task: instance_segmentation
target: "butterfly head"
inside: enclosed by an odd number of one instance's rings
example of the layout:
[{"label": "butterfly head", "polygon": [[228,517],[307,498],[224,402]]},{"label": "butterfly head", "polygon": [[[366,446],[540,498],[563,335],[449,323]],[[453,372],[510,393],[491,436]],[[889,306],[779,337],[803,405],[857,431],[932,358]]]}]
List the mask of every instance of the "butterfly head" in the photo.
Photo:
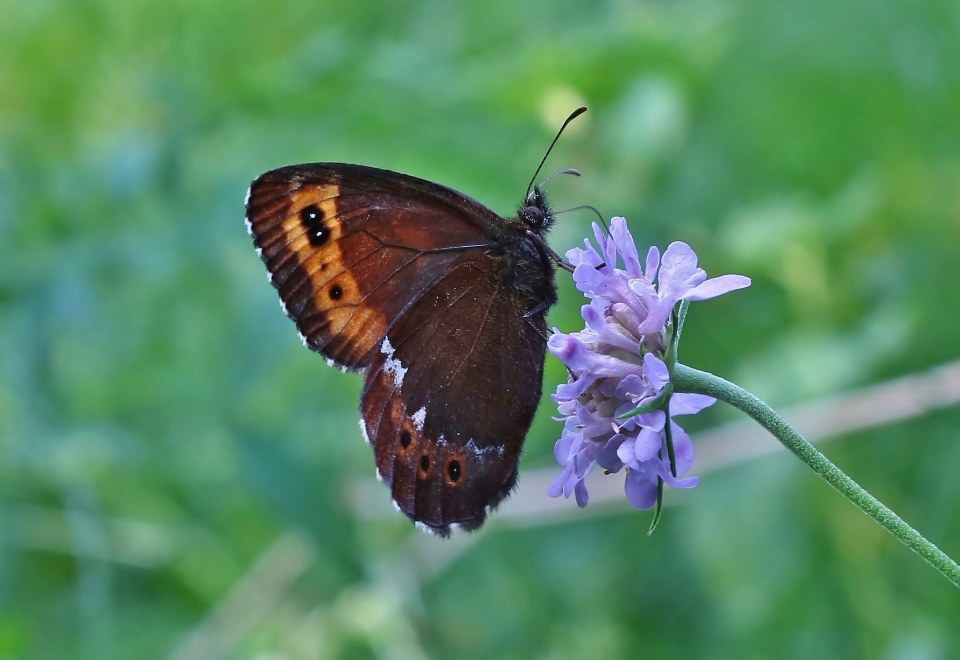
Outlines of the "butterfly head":
[{"label": "butterfly head", "polygon": [[555,215],[551,209],[540,186],[534,186],[527,196],[525,202],[518,210],[518,219],[525,228],[542,235],[551,227],[555,219]]},{"label": "butterfly head", "polygon": [[573,111],[563,123],[544,155],[530,180],[524,202],[518,213],[518,218],[525,230],[532,231],[541,236],[552,226],[555,216],[551,210],[542,191],[544,185],[559,174],[571,174],[579,176],[579,172],[571,169],[564,169],[557,172],[538,185],[534,185],[538,175],[556,143],[566,127],[571,121],[586,111],[587,107],[580,107]]}]

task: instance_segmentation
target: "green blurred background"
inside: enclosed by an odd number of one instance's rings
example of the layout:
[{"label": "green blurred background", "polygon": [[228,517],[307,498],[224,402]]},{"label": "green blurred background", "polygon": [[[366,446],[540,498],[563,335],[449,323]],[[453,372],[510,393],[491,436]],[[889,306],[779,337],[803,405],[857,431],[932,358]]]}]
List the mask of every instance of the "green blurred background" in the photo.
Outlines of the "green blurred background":
[{"label": "green blurred background", "polygon": [[[0,658],[443,657],[951,658],[960,654],[958,591],[784,452],[705,471],[696,491],[670,494],[671,506],[655,535],[647,537],[648,516],[616,501],[579,511],[573,501],[549,501],[535,475],[554,473],[551,449],[559,431],[547,396],[529,436],[514,501],[479,534],[447,541],[422,536],[392,510],[357,429],[359,377],[340,374],[299,344],[243,228],[243,195],[250,180],[263,171],[289,163],[336,160],[376,165],[442,181],[509,215],[563,116],[582,102],[591,108],[560,142],[547,168],[576,167],[585,173],[549,184],[556,207],[593,203],[606,215],[626,215],[641,245],[687,240],[711,274],[747,273],[754,287],[691,310],[683,361],[730,377],[779,407],[824,398],[949,362],[960,356],[960,6],[953,0],[578,2],[261,3],[247,0],[71,2],[3,3],[0,20]],[[949,405],[927,414],[834,438],[827,454],[955,558],[960,554],[960,407]],[[588,233],[590,214],[563,214],[550,242],[563,252]],[[579,297],[566,280],[550,323],[568,331],[578,328]],[[736,416],[718,406],[686,425],[694,436]],[[549,357],[546,389],[563,379],[561,365]]]}]

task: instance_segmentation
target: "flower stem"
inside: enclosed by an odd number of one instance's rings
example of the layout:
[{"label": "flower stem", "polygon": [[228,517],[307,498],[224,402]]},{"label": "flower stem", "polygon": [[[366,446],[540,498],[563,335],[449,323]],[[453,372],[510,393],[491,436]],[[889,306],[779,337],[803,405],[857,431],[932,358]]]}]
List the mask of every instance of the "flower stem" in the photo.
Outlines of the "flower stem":
[{"label": "flower stem", "polygon": [[705,394],[724,401],[746,413],[762,425],[785,446],[837,490],[894,536],[917,553],[958,587],[960,587],[960,566],[936,546],[925,538],[895,513],[870,494],[829,460],[795,430],[777,413],[762,401],[742,388],[720,377],[677,363],[672,376],[675,391]]}]

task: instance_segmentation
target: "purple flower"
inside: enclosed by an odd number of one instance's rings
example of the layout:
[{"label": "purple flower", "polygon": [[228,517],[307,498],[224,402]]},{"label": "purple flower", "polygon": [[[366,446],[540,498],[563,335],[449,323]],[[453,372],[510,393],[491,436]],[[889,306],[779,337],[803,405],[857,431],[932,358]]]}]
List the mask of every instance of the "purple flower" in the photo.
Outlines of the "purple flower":
[{"label": "purple flower", "polygon": [[[643,510],[656,504],[660,482],[678,488],[691,488],[698,484],[699,476],[683,477],[693,466],[694,450],[690,438],[671,417],[696,413],[712,404],[715,399],[703,395],[671,392],[669,367],[664,361],[673,338],[672,313],[678,302],[705,300],[750,285],[750,279],[736,274],[709,279],[697,263],[697,255],[683,242],[672,242],[662,256],[656,247],[650,247],[643,265],[624,218],[612,218],[609,236],[595,223],[593,227],[598,249],[586,240],[584,249],[574,248],[565,255],[575,269],[573,276],[578,289],[591,301],[581,309],[586,328],[568,335],[555,329],[547,348],[567,366],[572,376],[554,392],[564,429],[554,448],[555,458],[564,469],[548,490],[553,497],[574,495],[581,508],[590,500],[584,480],[595,464],[611,473],[626,470],[625,494],[632,505]],[[641,412],[624,417],[640,408]]]}]

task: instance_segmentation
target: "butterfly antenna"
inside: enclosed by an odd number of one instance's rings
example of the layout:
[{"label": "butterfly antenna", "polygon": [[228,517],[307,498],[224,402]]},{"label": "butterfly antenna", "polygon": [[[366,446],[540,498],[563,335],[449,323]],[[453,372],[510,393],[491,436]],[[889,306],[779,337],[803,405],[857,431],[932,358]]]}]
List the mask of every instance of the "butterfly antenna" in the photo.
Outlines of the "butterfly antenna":
[{"label": "butterfly antenna", "polygon": [[589,204],[585,204],[568,208],[554,212],[554,215],[559,215],[565,213],[581,210],[590,210],[596,215],[600,223],[609,235],[609,230],[603,217],[599,210],[595,207]]},{"label": "butterfly antenna", "polygon": [[585,112],[588,109],[583,105],[572,112],[563,123],[544,155],[534,173],[526,190],[524,199],[528,198],[535,181],[544,164],[556,143],[569,123],[574,119]]},{"label": "butterfly antenna", "polygon": [[538,187],[542,188],[548,183],[555,178],[561,175],[566,174],[572,175],[577,177],[581,176],[581,172],[578,170],[570,168],[564,168],[554,173],[541,182]]},{"label": "butterfly antenna", "polygon": [[[597,208],[591,205],[584,204],[554,212],[554,215],[580,210],[590,210],[596,215],[600,223],[608,235],[610,235],[610,230],[602,215]],[[604,268],[607,264],[603,263],[595,267],[598,270]]]}]

